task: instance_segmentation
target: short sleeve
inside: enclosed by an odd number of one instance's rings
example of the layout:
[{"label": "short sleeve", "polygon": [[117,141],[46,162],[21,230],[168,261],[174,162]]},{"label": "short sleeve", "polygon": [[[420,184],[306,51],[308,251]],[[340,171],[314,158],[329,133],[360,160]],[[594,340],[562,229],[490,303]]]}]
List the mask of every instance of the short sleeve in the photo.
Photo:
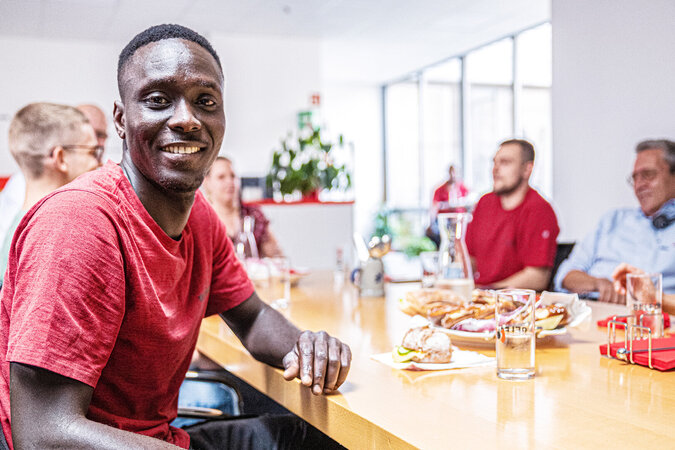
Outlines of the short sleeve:
[{"label": "short sleeve", "polygon": [[535,208],[530,208],[528,212],[523,218],[521,240],[518,244],[518,252],[521,260],[524,267],[553,267],[557,246],[557,237],[559,233],[559,229],[556,217],[552,207],[547,203],[543,202]]},{"label": "short sleeve", "polygon": [[445,188],[445,184],[443,184],[434,191],[433,200],[435,203],[447,201],[447,191]]},{"label": "short sleeve", "polygon": [[90,385],[95,386],[114,346],[125,311],[124,266],[115,225],[110,210],[104,207],[105,200],[90,192],[76,191],[62,191],[54,194],[29,211],[17,228],[9,258],[5,289],[9,289],[12,300],[7,360],[37,366]]},{"label": "short sleeve", "polygon": [[209,302],[205,315],[208,316],[224,312],[248,299],[254,292],[254,288],[241,262],[236,256],[232,242],[227,236],[225,226],[209,206],[208,211],[210,216],[213,244],[213,263]]},{"label": "short sleeve", "polygon": [[475,256],[476,252],[475,246],[475,242],[478,225],[481,221],[481,215],[483,208],[485,204],[485,197],[482,197],[478,202],[473,212],[473,219],[468,223],[467,228],[465,240],[467,247],[468,252],[471,256]]}]

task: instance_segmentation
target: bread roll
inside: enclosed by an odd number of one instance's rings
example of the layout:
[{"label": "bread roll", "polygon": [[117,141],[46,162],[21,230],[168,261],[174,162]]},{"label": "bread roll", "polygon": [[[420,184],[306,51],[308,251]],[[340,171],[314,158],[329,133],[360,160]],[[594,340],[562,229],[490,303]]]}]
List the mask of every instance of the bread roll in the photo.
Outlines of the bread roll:
[{"label": "bread roll", "polygon": [[424,363],[447,363],[451,361],[452,351],[452,345],[450,335],[447,331],[426,326],[410,329],[405,335],[402,342],[403,347],[413,350],[418,353],[411,359],[415,362]]}]

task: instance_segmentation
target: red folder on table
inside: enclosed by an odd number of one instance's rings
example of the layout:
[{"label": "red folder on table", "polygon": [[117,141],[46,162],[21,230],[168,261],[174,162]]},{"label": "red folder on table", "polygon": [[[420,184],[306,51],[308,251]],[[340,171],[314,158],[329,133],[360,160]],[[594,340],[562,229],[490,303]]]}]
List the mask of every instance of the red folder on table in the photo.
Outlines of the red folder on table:
[{"label": "red folder on table", "polygon": [[[613,319],[614,315],[597,321],[597,326],[600,327],[607,327],[609,321]],[[669,328],[671,323],[670,322],[670,317],[668,313],[663,313],[664,319],[664,328]],[[622,323],[626,323],[627,318],[625,317],[617,317],[616,320],[622,322]]]},{"label": "red folder on table", "polygon": [[[653,368],[663,371],[669,370],[675,368],[675,337],[669,337],[667,338],[657,338],[651,339],[652,345],[651,360],[651,364]],[[632,358],[634,363],[649,367],[650,365],[648,347],[649,349],[649,339],[632,340]],[[620,342],[610,344],[610,356],[621,360],[619,349],[625,349],[625,360],[630,363],[630,343]],[[601,355],[607,355],[607,344],[603,344],[599,346]]]}]

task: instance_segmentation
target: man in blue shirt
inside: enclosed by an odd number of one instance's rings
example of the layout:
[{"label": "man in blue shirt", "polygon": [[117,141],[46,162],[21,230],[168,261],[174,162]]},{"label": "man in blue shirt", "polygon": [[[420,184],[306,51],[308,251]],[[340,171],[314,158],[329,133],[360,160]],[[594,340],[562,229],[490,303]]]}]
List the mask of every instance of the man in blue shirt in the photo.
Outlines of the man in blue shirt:
[{"label": "man in blue shirt", "polygon": [[614,269],[621,263],[627,263],[648,272],[659,272],[663,274],[663,292],[669,294],[675,293],[675,142],[666,139],[643,141],[637,145],[634,169],[628,180],[634,190],[641,208],[627,208],[612,210],[603,216],[595,230],[584,238],[574,249],[569,258],[561,264],[555,279],[555,287],[573,292],[590,294],[604,302],[623,303],[625,298],[614,290],[611,279]]}]

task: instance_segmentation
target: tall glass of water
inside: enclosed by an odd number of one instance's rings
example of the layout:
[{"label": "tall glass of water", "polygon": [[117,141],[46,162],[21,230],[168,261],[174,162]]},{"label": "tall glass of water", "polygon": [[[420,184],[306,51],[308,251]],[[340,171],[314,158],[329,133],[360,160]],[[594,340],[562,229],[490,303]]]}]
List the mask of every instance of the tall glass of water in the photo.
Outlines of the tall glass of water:
[{"label": "tall glass of water", "polygon": [[522,289],[504,289],[496,291],[496,300],[495,315],[497,327],[496,338],[497,376],[503,379],[512,380],[525,380],[534,377],[535,371],[535,291]]},{"label": "tall glass of water", "polygon": [[[630,273],[626,275],[626,299],[629,310],[633,317],[632,323],[650,328],[653,337],[661,337],[663,333],[662,298],[662,275],[659,273]],[[638,330],[636,337],[647,334]]]},{"label": "tall glass of water", "polygon": [[264,258],[269,267],[270,275],[270,284],[267,296],[271,306],[276,309],[284,309],[288,308],[291,296],[290,269],[290,260],[285,257]]}]

